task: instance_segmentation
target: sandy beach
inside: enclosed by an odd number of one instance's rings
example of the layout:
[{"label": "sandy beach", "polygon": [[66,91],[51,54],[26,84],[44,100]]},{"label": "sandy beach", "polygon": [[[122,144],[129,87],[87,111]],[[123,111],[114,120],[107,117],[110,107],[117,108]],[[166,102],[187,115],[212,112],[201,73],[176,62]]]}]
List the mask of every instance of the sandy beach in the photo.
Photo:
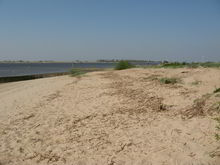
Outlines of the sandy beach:
[{"label": "sandy beach", "polygon": [[[213,118],[219,116],[220,93],[212,93],[215,89],[220,87],[220,69],[199,68],[193,69],[188,68],[174,69],[146,69],[136,68],[119,71],[103,71],[88,73],[79,77],[64,76],[17,82],[0,84],[0,165],[33,165],[37,164],[44,165],[60,165],[64,164],[73,165],[175,165],[220,165],[220,144],[215,137],[217,123]],[[175,77],[180,81],[174,84],[163,84],[159,80],[165,77]]]}]

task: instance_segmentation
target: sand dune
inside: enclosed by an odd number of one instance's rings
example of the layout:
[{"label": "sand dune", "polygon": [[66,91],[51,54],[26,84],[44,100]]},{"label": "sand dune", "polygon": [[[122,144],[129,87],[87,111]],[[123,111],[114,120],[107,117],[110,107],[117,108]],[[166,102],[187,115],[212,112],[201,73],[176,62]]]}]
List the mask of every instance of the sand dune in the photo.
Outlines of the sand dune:
[{"label": "sand dune", "polygon": [[[220,101],[219,93],[213,94],[214,89],[220,86],[220,69],[209,69],[199,68],[197,69],[132,69],[120,71],[106,71],[89,73],[81,77],[74,77],[64,76],[12,83],[0,84],[0,165],[13,164],[23,165],[36,164],[52,164],[57,165],[61,164],[84,165],[96,164],[117,165],[185,165],[220,165],[220,143],[215,140],[216,126],[216,121],[212,119],[218,115],[219,108],[214,105]],[[181,81],[175,84],[163,84],[159,80],[164,77],[174,77]]]}]

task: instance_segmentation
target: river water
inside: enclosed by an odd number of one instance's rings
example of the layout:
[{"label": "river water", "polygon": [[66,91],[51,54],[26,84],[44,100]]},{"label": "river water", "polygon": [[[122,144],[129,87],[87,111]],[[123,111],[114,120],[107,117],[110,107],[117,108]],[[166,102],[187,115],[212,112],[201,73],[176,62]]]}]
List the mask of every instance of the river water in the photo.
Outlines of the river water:
[{"label": "river water", "polygon": [[[20,76],[27,75],[41,74],[48,73],[52,73],[67,72],[72,68],[111,68],[115,67],[116,63],[0,63],[0,77]],[[138,63],[138,62],[133,64],[138,65],[148,65],[150,64],[146,62],[142,62]]]}]

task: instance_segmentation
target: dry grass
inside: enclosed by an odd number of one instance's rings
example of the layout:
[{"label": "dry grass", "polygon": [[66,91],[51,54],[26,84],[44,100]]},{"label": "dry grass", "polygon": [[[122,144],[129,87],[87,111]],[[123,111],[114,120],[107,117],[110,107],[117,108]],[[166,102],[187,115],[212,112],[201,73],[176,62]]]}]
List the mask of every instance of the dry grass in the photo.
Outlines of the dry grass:
[{"label": "dry grass", "polygon": [[196,99],[194,102],[194,104],[190,108],[183,111],[182,114],[182,118],[187,119],[189,119],[196,116],[200,116],[205,114],[205,112],[204,108],[206,104],[207,99],[209,99],[211,95],[209,94],[205,94],[207,95],[203,95],[200,99]]},{"label": "dry grass", "polygon": [[170,78],[164,77],[165,78],[161,78],[159,79],[160,83],[165,84],[174,84],[182,82],[181,81],[181,79],[179,78],[174,77]]}]

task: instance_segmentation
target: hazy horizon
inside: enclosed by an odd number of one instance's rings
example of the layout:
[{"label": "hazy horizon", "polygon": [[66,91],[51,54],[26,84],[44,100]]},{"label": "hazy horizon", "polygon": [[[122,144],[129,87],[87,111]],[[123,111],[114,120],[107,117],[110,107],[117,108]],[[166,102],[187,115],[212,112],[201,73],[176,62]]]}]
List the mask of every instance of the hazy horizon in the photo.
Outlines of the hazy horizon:
[{"label": "hazy horizon", "polygon": [[142,0],[110,0],[112,1],[98,0],[91,1],[87,0],[80,1],[62,0],[40,0],[36,1],[24,0],[0,0],[0,19],[1,23],[0,30],[0,61],[9,60],[40,61],[39,60],[65,61],[84,60],[93,61],[103,59],[121,59],[144,60],[161,61],[165,60],[172,61],[185,61],[189,62],[194,61],[198,62],[203,61],[220,61],[220,1],[216,0],[182,0],[178,1],[174,0],[150,0],[146,1]]}]

